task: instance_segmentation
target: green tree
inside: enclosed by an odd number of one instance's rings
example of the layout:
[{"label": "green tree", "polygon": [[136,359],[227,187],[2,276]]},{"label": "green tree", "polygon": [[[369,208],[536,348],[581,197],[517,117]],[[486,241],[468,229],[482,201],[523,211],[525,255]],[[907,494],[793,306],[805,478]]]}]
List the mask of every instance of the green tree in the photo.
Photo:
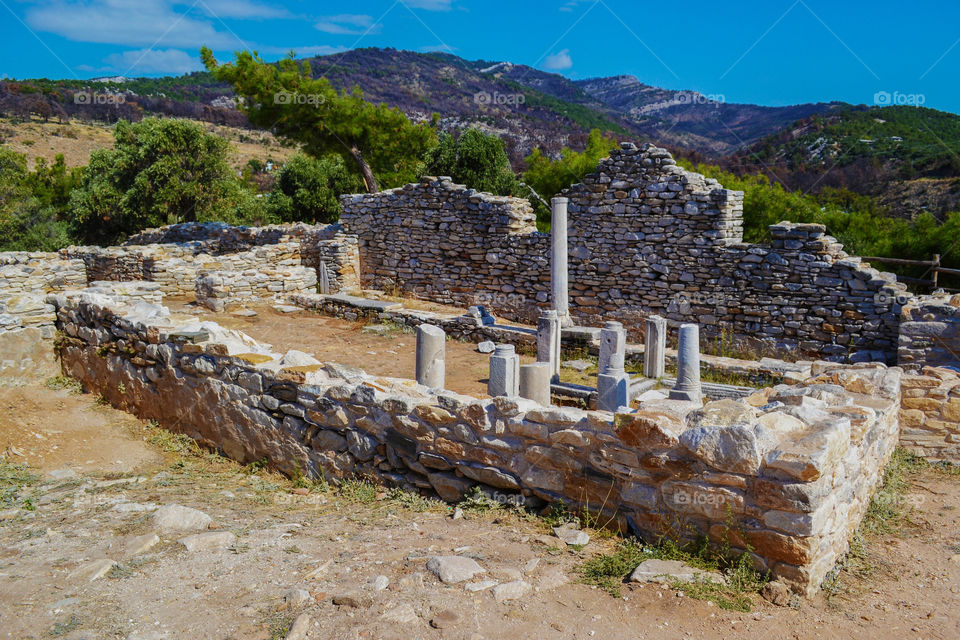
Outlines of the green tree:
[{"label": "green tree", "polygon": [[[525,160],[528,169],[522,174],[523,182],[531,188],[546,202],[569,186],[581,181],[588,174],[596,170],[600,160],[605,157],[619,145],[614,137],[607,137],[598,129],[592,129],[589,135],[586,147],[583,152],[577,152],[565,147],[561,151],[560,159],[554,160],[544,155],[537,147]],[[536,198],[531,197],[531,201],[537,213],[538,225],[544,229],[549,228],[550,210]]]},{"label": "green tree", "polygon": [[211,51],[205,47],[200,51],[204,63],[217,79],[231,84],[241,100],[241,105],[251,122],[302,144],[306,152],[318,159],[334,152],[361,175],[368,192],[378,192],[381,186],[398,186],[415,179],[419,172],[421,158],[436,142],[436,133],[429,124],[414,124],[399,110],[383,104],[375,105],[365,101],[359,88],[338,93],[325,77],[314,78],[308,60],[299,65],[291,56],[274,64],[265,63],[256,53],[238,52],[235,62],[218,64]]},{"label": "green tree", "polygon": [[439,144],[426,154],[424,173],[437,176],[441,175],[450,176],[454,182],[463,184],[470,188],[500,195],[512,195],[517,189],[517,181],[511,167],[501,139],[494,135],[487,134],[474,128],[464,131],[456,140],[451,134],[441,133],[439,140]]},{"label": "green tree", "polygon": [[228,143],[220,137],[206,133],[201,125],[184,120],[148,118],[135,124],[120,120],[114,127],[115,148],[94,150],[80,186],[70,198],[70,214],[75,236],[85,242],[109,244],[144,228],[179,222],[219,220],[232,223],[241,223],[236,208],[247,196],[226,160]]},{"label": "green tree", "polygon": [[338,219],[340,211],[338,198],[341,194],[354,192],[362,188],[362,183],[355,173],[351,173],[340,156],[332,154],[320,159],[316,159],[303,154],[296,154],[283,167],[278,175],[269,199],[269,208],[276,218],[283,222],[303,221],[329,223]]},{"label": "green tree", "polygon": [[0,146],[0,250],[30,250],[53,251],[70,244],[67,224],[61,219],[65,200],[64,193],[69,194],[68,188],[75,172],[67,172],[62,156],[58,155],[53,168],[48,168],[43,160],[38,161],[36,172],[28,171],[26,156]]}]

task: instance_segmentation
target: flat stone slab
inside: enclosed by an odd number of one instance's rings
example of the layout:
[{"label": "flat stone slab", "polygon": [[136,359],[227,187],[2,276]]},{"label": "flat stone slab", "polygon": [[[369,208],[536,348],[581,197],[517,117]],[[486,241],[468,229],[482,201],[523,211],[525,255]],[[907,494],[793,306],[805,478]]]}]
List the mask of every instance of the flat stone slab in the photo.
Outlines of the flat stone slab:
[{"label": "flat stone slab", "polygon": [[585,532],[570,526],[553,527],[554,534],[568,546],[583,546],[589,543],[590,539],[589,535]]},{"label": "flat stone slab", "polygon": [[206,529],[212,520],[210,516],[196,509],[191,508],[176,504],[170,504],[162,507],[153,513],[153,523],[163,531],[185,531],[201,529]]},{"label": "flat stone slab", "polygon": [[333,294],[322,297],[328,301],[344,304],[362,309],[382,312],[402,308],[402,303],[379,300],[373,300],[345,294]]},{"label": "flat stone slab", "polygon": [[286,314],[293,313],[301,310],[301,308],[296,306],[288,305],[276,305],[272,307],[277,312]]},{"label": "flat stone slab", "polygon": [[180,539],[179,541],[189,552],[205,552],[222,550],[231,545],[236,541],[236,537],[232,532],[226,531],[215,531],[190,535]]},{"label": "flat stone slab", "polygon": [[386,325],[380,324],[374,324],[365,326],[361,329],[361,333],[366,334],[371,334],[383,336],[389,334],[392,329],[391,327]]},{"label": "flat stone slab", "polygon": [[683,582],[714,582],[720,584],[726,584],[725,578],[720,574],[692,567],[680,561],[651,559],[640,564],[630,575],[629,581],[642,583],[657,582],[666,582],[672,580]]},{"label": "flat stone slab", "polygon": [[561,367],[575,370],[582,373],[596,364],[587,360],[577,359],[579,360],[564,361],[561,363]]},{"label": "flat stone slab", "polygon": [[102,558],[91,561],[80,566],[68,575],[68,580],[93,582],[105,576],[117,563],[109,558]]},{"label": "flat stone slab", "polygon": [[443,582],[449,584],[461,582],[469,580],[478,574],[485,573],[485,569],[471,558],[460,556],[434,556],[428,560],[426,568],[433,573]]}]

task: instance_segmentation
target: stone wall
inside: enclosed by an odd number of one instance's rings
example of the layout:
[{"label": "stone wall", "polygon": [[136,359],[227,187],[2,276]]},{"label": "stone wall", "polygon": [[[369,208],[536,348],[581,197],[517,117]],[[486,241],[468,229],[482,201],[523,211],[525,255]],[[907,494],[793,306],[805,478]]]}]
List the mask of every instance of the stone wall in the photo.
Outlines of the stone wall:
[{"label": "stone wall", "polygon": [[6,296],[28,293],[40,293],[64,290],[84,286],[87,282],[83,261],[71,259],[63,259],[58,253],[34,252],[0,252],[0,299]]},{"label": "stone wall", "polygon": [[[771,228],[772,244],[756,245],[742,243],[742,193],[724,189],[717,182],[678,167],[667,150],[625,144],[601,162],[597,171],[561,194],[569,198],[569,258],[571,314],[580,324],[599,326],[605,320],[619,320],[638,335],[648,314],[660,314],[674,323],[699,322],[706,340],[725,330],[779,354],[834,361],[893,361],[897,347],[899,301],[907,296],[891,274],[883,274],[851,256],[819,225],[778,224]],[[533,320],[537,307],[549,307],[549,237],[536,232],[532,212],[524,201],[478,193],[441,178],[379,193],[343,196],[341,224],[360,239],[361,282],[366,286],[400,289],[407,294],[448,304],[485,304],[501,315],[517,320]]]},{"label": "stone wall", "polygon": [[898,364],[906,370],[918,373],[923,366],[948,366],[960,369],[960,295],[951,296],[944,294],[910,299],[902,308],[899,337]]},{"label": "stone wall", "polygon": [[486,305],[519,320],[535,321],[537,306],[548,304],[550,287],[549,236],[537,232],[535,216],[527,200],[495,196],[452,183],[449,178],[441,177],[374,194],[341,196],[342,211],[340,221],[346,232],[359,237],[360,279],[364,287],[399,291],[418,298],[462,306]]},{"label": "stone wall", "polygon": [[291,266],[289,267],[264,267],[242,271],[217,271],[201,274],[196,280],[195,288],[196,302],[214,311],[220,312],[240,308],[250,302],[281,298],[286,299],[295,294],[315,293],[317,284],[316,270],[305,267]]},{"label": "stone wall", "polygon": [[219,272],[239,273],[263,270],[274,270],[301,265],[300,244],[294,242],[265,245],[237,253],[213,254],[207,252],[208,246],[200,241],[181,244],[163,244],[139,246],[101,247],[72,247],[61,250],[61,254],[69,258],[82,260],[86,267],[87,278],[91,281],[147,281],[159,283],[163,294],[170,296],[194,296],[197,278],[208,273]]},{"label": "stone wall", "polygon": [[0,386],[21,386],[26,384],[40,382],[60,372],[53,354],[52,343],[55,333],[55,308],[46,302],[43,295],[16,293],[11,295],[0,295]]},{"label": "stone wall", "polygon": [[277,355],[243,335],[209,323],[177,324],[162,307],[128,307],[94,293],[51,295],[64,337],[58,348],[64,371],[117,406],[186,434],[240,462],[266,459],[284,473],[301,472],[335,481],[353,475],[375,476],[391,484],[457,501],[473,486],[520,497],[532,506],[562,500],[575,509],[588,509],[613,525],[653,540],[663,536],[681,540],[697,535],[750,552],[756,565],[787,581],[801,593],[812,593],[848,546],[896,443],[900,370],[876,366],[818,365],[802,386],[772,388],[744,401],[725,400],[704,405],[672,401],[646,402],[638,411],[618,414],[541,406],[522,399],[481,399],[425,388],[411,381],[371,376],[349,366],[320,363],[295,352]]},{"label": "stone wall", "polygon": [[902,381],[902,394],[900,420],[901,426],[901,444],[910,451],[930,461],[947,461],[960,464],[960,377],[957,370],[944,368],[924,367],[921,375],[904,375]]}]

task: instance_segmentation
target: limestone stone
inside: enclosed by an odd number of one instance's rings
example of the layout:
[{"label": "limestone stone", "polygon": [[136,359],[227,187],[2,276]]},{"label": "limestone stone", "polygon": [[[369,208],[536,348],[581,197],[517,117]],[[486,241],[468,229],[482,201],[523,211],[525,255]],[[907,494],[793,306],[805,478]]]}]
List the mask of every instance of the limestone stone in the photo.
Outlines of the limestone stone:
[{"label": "limestone stone", "polygon": [[204,533],[194,534],[180,539],[179,541],[189,552],[205,552],[218,551],[226,548],[233,544],[236,540],[236,536],[231,532],[227,531],[213,531]]},{"label": "limestone stone", "polygon": [[161,507],[152,515],[153,524],[165,532],[187,531],[207,528],[212,521],[210,516],[196,509],[176,504],[170,504]]},{"label": "limestone stone", "polygon": [[433,573],[443,582],[447,584],[453,584],[469,580],[478,574],[485,573],[485,569],[473,559],[461,556],[433,556],[427,561],[426,569]]},{"label": "limestone stone", "polygon": [[631,582],[645,583],[650,582],[667,582],[673,581],[686,582],[714,582],[720,584],[725,584],[725,580],[721,574],[694,568],[680,561],[651,559],[643,562],[632,571],[628,579]]}]

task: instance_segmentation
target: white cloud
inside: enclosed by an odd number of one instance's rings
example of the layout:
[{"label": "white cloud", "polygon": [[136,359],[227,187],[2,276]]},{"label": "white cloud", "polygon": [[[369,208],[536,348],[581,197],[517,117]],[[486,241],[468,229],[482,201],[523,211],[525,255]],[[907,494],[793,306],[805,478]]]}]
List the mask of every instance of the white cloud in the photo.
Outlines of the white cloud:
[{"label": "white cloud", "polygon": [[187,6],[179,11],[164,0],[87,0],[79,2],[56,1],[47,5],[29,9],[26,13],[26,23],[36,30],[54,33],[74,41],[146,47],[156,46],[198,48],[203,45],[218,49],[228,49],[243,45],[231,34],[217,31],[210,22],[192,17],[200,13],[198,9],[189,12]]},{"label": "white cloud", "polygon": [[192,57],[184,51],[176,49],[143,49],[139,50],[130,50],[109,55],[104,61],[108,64],[110,68],[128,76],[135,76],[152,73],[182,74],[202,69],[203,65],[199,58]]},{"label": "white cloud", "polygon": [[568,69],[572,67],[573,63],[568,49],[565,49],[557,53],[546,57],[543,64],[543,67],[548,70],[557,71]]},{"label": "white cloud", "polygon": [[316,29],[322,32],[337,35],[350,35],[373,34],[380,33],[382,27],[381,23],[373,24],[373,19],[370,15],[347,14],[341,14],[321,17],[320,21],[314,25]]},{"label": "white cloud", "polygon": [[585,0],[570,0],[559,8],[559,11],[564,12],[571,12],[580,4]]},{"label": "white cloud", "polygon": [[408,8],[417,8],[432,11],[451,11],[452,0],[401,0]]},{"label": "white cloud", "polygon": [[[209,16],[221,18],[256,19],[276,18],[285,17],[290,14],[284,9],[263,5],[247,0],[198,0],[196,6]],[[177,3],[189,7],[194,3],[181,0]]]}]

